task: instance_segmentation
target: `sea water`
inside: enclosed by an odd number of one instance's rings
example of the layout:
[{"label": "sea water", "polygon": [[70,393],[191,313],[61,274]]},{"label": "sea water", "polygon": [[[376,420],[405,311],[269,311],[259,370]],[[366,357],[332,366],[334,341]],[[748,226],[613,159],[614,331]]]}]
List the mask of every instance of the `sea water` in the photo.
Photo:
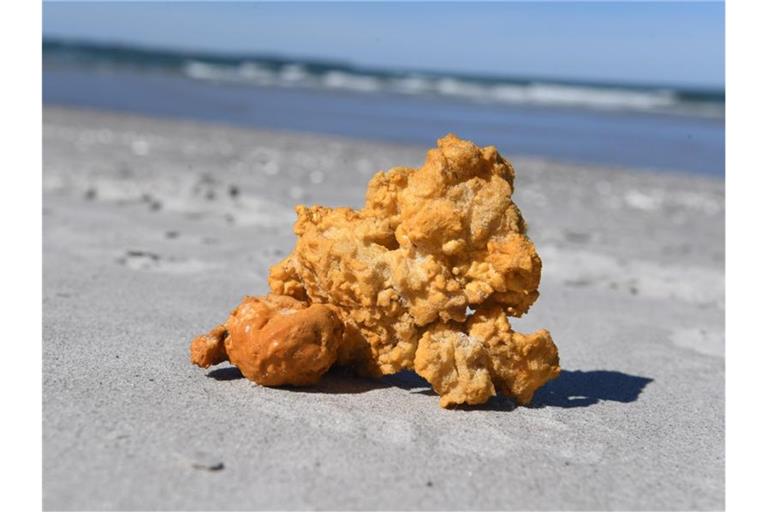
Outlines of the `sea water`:
[{"label": "sea water", "polygon": [[324,133],[369,139],[429,145],[449,131],[483,145],[493,144],[507,154],[539,156],[571,162],[705,174],[718,177],[724,176],[724,92],[679,88],[575,82],[359,68],[340,63],[259,56],[209,55],[54,41],[44,41],[43,100],[46,104],[81,106],[151,115],[213,121],[260,128]]}]

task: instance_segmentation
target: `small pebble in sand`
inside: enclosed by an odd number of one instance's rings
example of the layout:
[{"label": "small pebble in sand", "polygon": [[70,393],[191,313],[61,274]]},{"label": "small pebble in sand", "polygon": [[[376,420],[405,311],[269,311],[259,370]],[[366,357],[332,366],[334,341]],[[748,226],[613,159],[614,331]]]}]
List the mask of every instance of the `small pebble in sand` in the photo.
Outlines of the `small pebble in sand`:
[{"label": "small pebble in sand", "polygon": [[225,466],[222,462],[220,462],[213,464],[209,465],[197,463],[192,463],[192,467],[196,469],[200,469],[214,472],[217,471],[223,470]]},{"label": "small pebble in sand", "polygon": [[161,258],[158,254],[146,251],[138,250],[127,250],[124,255],[116,260],[119,264],[135,270],[147,270],[156,267],[160,262]]},{"label": "small pebble in sand", "polygon": [[155,211],[161,210],[163,205],[161,201],[150,194],[145,193],[141,195],[141,200],[149,205],[150,210]]}]

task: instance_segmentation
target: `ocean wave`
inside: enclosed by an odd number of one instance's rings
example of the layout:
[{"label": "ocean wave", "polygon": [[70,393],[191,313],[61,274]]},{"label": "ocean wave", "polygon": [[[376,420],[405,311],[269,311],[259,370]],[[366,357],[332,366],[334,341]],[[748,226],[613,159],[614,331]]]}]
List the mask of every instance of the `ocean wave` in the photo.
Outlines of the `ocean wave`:
[{"label": "ocean wave", "polygon": [[302,61],[273,57],[257,57],[198,55],[166,51],[55,42],[44,42],[44,58],[49,61],[120,67],[126,66],[180,73],[193,80],[263,86],[316,88],[361,93],[384,93],[452,99],[487,104],[577,108],[601,110],[655,112],[723,118],[724,114],[724,93],[670,88],[578,83],[574,82],[499,78],[428,72],[408,72],[359,68],[341,63],[308,60]]},{"label": "ocean wave", "polygon": [[417,74],[392,77],[385,77],[332,70],[321,73],[310,73],[301,64],[293,64],[273,69],[253,63],[244,63],[238,66],[226,66],[190,61],[184,67],[184,74],[192,79],[257,85],[320,88],[361,92],[375,92],[456,98],[481,103],[551,106],[616,110],[647,111],[651,112],[674,111],[716,116],[723,110],[718,104],[704,104],[694,105],[681,100],[674,90],[660,89],[642,91],[612,87],[595,87],[537,82],[525,84],[483,83],[451,77],[429,77]]}]

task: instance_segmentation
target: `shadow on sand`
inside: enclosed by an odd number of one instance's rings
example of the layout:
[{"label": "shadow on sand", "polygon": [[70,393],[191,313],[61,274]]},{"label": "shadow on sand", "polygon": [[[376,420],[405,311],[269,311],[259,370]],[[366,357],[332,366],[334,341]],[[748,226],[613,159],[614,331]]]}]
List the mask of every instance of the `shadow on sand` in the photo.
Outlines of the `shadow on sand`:
[{"label": "shadow on sand", "polygon": [[[591,406],[601,401],[611,401],[626,403],[636,401],[643,390],[654,379],[607,370],[575,371],[562,370],[559,378],[547,384],[537,392],[530,406],[535,408],[546,407],[574,408]],[[428,382],[412,371],[404,371],[394,375],[389,375],[377,380],[358,377],[343,368],[332,368],[315,386],[297,388],[288,386],[280,388],[307,393],[338,394],[355,394],[388,387],[396,387],[420,394],[436,396]],[[511,411],[517,406],[512,398],[497,396],[480,406],[460,406],[455,408],[461,410],[478,410]],[[226,381],[244,378],[236,367],[224,367],[210,371],[206,376],[221,381]]]},{"label": "shadow on sand", "polygon": [[602,401],[612,401],[626,403],[636,401],[646,385],[654,380],[650,378],[631,375],[616,371],[599,370],[587,371],[571,371],[563,370],[558,378],[550,382],[538,391],[531,405],[535,407],[556,407],[569,408],[590,406]]},{"label": "shadow on sand", "polygon": [[[411,371],[404,371],[394,375],[390,375],[377,379],[359,377],[349,370],[341,367],[333,367],[325,374],[317,384],[305,387],[282,386],[278,388],[306,393],[339,394],[347,394],[364,393],[372,390],[393,387],[409,390],[420,388],[433,394],[431,387],[427,381]],[[228,366],[208,371],[207,377],[220,381],[228,381],[244,378],[239,369],[233,366]]]},{"label": "shadow on sand", "polygon": [[207,377],[212,378],[218,381],[226,381],[235,380],[243,378],[242,374],[238,368],[233,366],[226,366],[228,367],[217,368],[210,371],[206,374]]}]

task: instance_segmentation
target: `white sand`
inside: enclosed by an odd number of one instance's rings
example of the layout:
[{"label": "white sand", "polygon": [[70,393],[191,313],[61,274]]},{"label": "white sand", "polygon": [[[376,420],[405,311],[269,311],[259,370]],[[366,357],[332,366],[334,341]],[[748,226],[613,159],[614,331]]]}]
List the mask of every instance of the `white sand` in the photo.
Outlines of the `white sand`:
[{"label": "white sand", "polygon": [[512,324],[521,331],[549,327],[560,349],[564,375],[539,393],[535,408],[517,408],[501,398],[480,409],[443,411],[425,383],[410,373],[375,382],[331,374],[316,388],[293,390],[261,388],[223,367],[207,372],[188,364],[188,340],[222,320],[244,294],[265,293],[267,268],[293,247],[293,206],[296,202],[360,206],[368,178],[378,169],[422,163],[424,149],[309,135],[284,134],[47,107],[44,117],[44,505],[46,509],[446,508],[451,509],[724,508],[724,194],[722,182],[691,177],[572,166],[509,155],[518,172],[516,197],[544,260],[543,294],[528,316]]}]

